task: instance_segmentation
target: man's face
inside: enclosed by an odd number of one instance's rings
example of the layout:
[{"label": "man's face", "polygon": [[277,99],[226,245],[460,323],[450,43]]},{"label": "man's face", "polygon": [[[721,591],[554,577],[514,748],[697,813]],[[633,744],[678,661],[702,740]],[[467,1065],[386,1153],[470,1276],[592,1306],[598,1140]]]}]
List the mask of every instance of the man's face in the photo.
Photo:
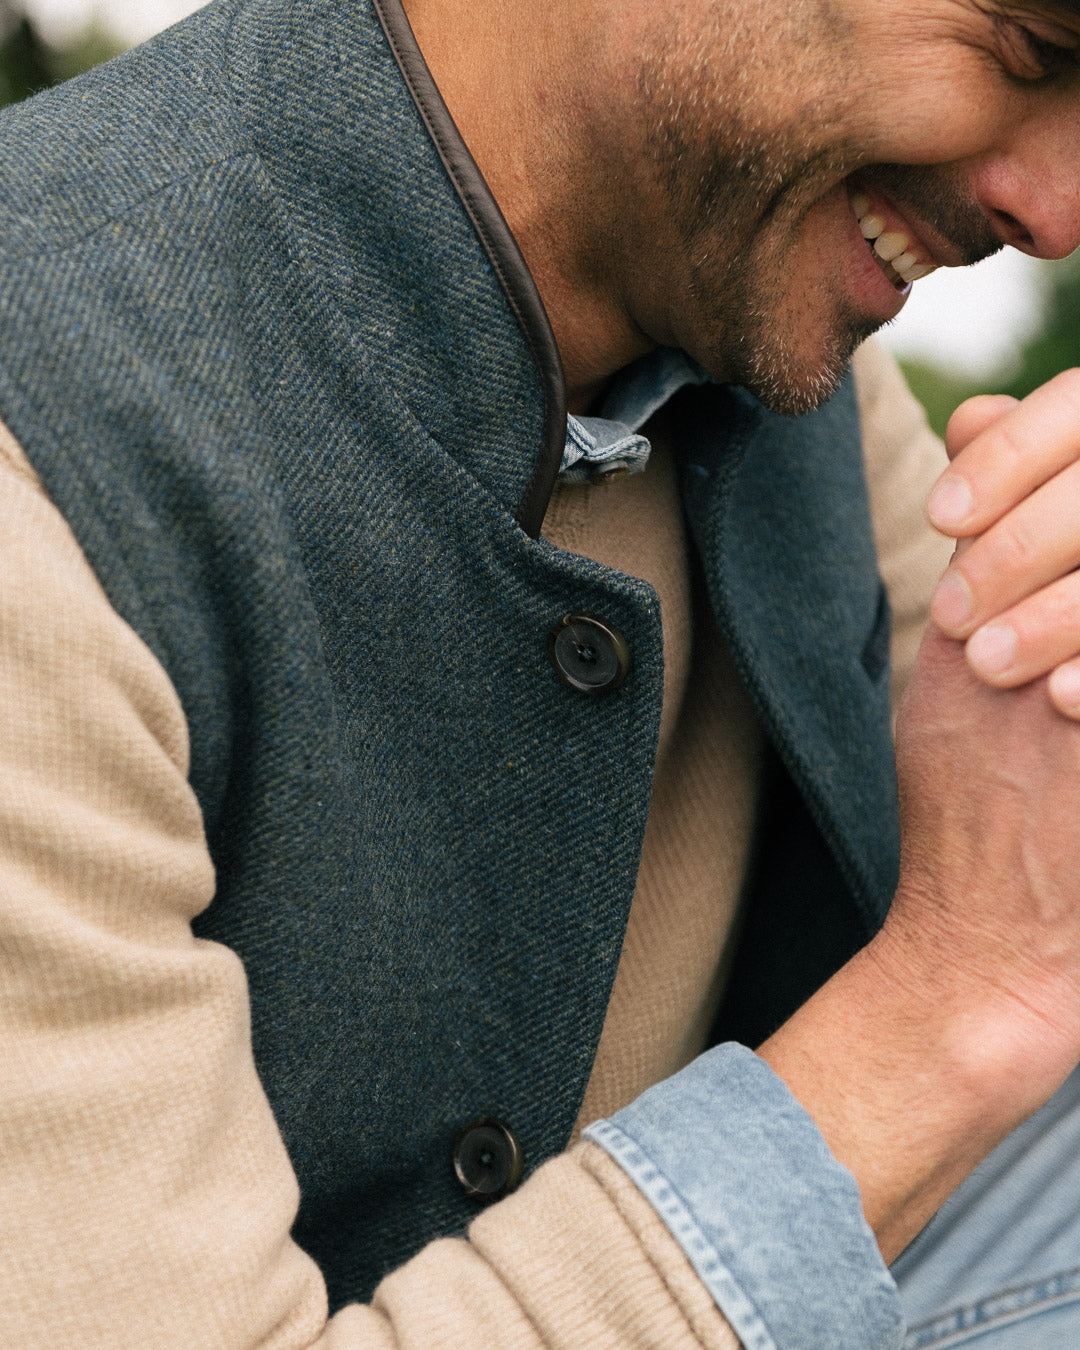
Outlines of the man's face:
[{"label": "man's face", "polygon": [[[637,322],[653,340],[684,347],[718,376],[745,384],[767,403],[785,412],[806,411],[832,392],[855,345],[900,311],[912,278],[931,266],[969,264],[1010,243],[1039,256],[1063,256],[1080,241],[1080,5],[982,0],[682,0],[653,32],[639,75],[650,181],[641,198],[660,207],[641,233],[649,248],[640,275],[651,276]],[[880,259],[899,250],[895,268]]]}]

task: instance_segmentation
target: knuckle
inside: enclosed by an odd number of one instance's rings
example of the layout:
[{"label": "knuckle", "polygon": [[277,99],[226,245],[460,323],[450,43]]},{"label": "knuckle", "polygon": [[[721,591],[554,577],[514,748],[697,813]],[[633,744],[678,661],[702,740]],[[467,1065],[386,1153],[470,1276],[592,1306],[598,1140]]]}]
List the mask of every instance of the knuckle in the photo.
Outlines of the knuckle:
[{"label": "knuckle", "polygon": [[1063,370],[1053,377],[1052,383],[1059,383],[1065,388],[1073,388],[1080,394],[1080,366],[1074,365]]},{"label": "knuckle", "polygon": [[1080,426],[1080,367],[1072,367],[1056,375],[1049,383],[1054,387],[1055,395],[1063,400],[1070,415]]},{"label": "knuckle", "polygon": [[989,532],[982,541],[981,558],[964,560],[968,566],[977,563],[981,578],[1013,578],[1029,572],[1038,557],[1038,544],[1023,527],[1013,521]]},{"label": "knuckle", "polygon": [[1064,662],[1074,660],[1080,647],[1080,577],[1073,574],[1046,587],[1023,600],[1002,616],[1017,633],[1019,666],[1031,676],[1045,673]]},{"label": "knuckle", "polygon": [[1041,598],[1041,621],[1054,632],[1063,636],[1067,634],[1080,634],[1080,586],[1076,585],[1075,574],[1066,580],[1072,584],[1060,584],[1049,588]]},{"label": "knuckle", "polygon": [[1018,434],[1015,424],[1004,419],[995,429],[994,449],[997,458],[1007,470],[1023,464],[1030,458],[1030,447],[1022,434]]}]

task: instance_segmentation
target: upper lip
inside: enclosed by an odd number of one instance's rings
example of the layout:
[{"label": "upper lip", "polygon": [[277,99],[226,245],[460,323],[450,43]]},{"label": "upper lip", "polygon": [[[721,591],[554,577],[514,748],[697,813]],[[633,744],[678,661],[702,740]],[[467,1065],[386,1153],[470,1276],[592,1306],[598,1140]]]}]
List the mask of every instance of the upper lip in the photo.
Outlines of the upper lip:
[{"label": "upper lip", "polygon": [[854,177],[850,180],[853,186],[871,200],[872,204],[877,201],[883,204],[891,217],[895,217],[901,230],[909,235],[913,246],[917,246],[921,253],[927,253],[927,262],[937,266],[957,267],[964,265],[963,254],[932,223],[918,216],[908,208],[901,207],[888,194],[881,191],[873,182]]}]

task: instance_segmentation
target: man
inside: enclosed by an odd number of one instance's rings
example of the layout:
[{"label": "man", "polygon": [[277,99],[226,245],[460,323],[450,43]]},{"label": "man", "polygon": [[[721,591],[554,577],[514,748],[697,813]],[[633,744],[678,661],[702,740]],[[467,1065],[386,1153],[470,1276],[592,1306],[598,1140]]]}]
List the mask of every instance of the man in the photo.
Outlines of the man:
[{"label": "man", "polygon": [[[957,413],[932,518],[966,546],[941,586],[898,736],[905,827],[898,885],[887,656],[889,608],[878,580],[847,359],[928,266],[969,262],[1005,243],[1060,257],[1080,239],[1080,15],[1071,4],[864,1],[553,5],[228,0],[115,64],[12,112],[2,122],[0,408],[5,482],[3,971],[4,1344],[23,1346],[895,1346],[902,1308],[887,1267],[980,1161],[1061,1087],[1079,1057],[1080,940],[1072,860],[1078,769],[1074,374],[1025,401],[977,400]],[[963,1188],[898,1266],[917,1343],[1049,1344],[1071,1334],[1074,1238],[1039,1176],[1071,1163],[1073,1080]],[[913,522],[936,469],[881,356],[857,357],[883,573],[898,597],[936,547]],[[1036,1236],[1017,1260],[1017,1207]]]}]

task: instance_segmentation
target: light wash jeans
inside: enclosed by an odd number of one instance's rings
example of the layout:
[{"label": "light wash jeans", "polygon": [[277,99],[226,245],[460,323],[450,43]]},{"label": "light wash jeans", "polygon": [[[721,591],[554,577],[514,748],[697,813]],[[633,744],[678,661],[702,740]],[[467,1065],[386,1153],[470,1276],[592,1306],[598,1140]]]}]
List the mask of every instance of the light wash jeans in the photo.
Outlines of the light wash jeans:
[{"label": "light wash jeans", "polygon": [[908,1327],[903,1350],[941,1350],[969,1346],[974,1350],[1080,1350],[1080,1074],[1078,1070],[1037,1115],[1017,1130],[975,1171],[893,1266]]}]

